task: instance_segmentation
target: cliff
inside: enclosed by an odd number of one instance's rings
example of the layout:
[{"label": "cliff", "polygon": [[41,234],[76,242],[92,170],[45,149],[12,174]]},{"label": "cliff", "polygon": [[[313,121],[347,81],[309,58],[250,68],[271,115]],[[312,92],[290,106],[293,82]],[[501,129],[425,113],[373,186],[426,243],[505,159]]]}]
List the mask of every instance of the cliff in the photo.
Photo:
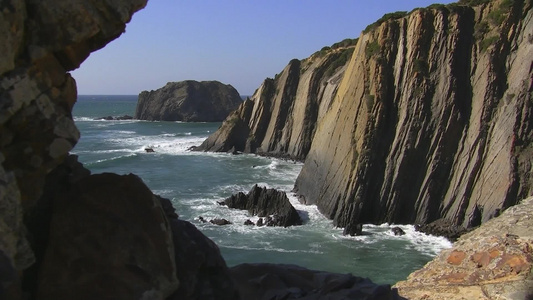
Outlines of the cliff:
[{"label": "cliff", "polygon": [[396,284],[401,296],[411,300],[422,299],[431,300],[444,299],[529,299],[533,296],[533,279],[531,275],[533,258],[533,233],[531,229],[533,225],[533,198],[528,198],[503,213],[500,217],[490,220],[477,229],[461,237],[459,241],[454,244],[453,248],[442,251],[438,256],[419,270],[412,273],[407,280]]},{"label": "cliff", "polygon": [[[438,220],[443,224],[470,228],[488,220],[532,193],[533,181],[531,174],[533,112],[532,83],[533,32],[531,1],[503,1],[476,1],[473,7],[465,1],[448,5],[436,5],[412,11],[387,14],[362,32],[348,62],[339,66],[333,56],[339,52],[329,50],[325,56],[314,55],[303,61],[294,60],[273,80],[268,78],[250,100],[246,102],[223,123],[222,127],[200,146],[200,150],[219,151],[237,150],[306,160],[294,188],[305,203],[314,204],[348,234],[354,234],[359,223],[428,223]],[[329,66],[334,66],[335,72],[323,72]]]},{"label": "cliff", "polygon": [[488,220],[532,193],[533,95],[532,69],[533,49],[533,14],[531,1],[493,1],[473,7],[456,4],[416,10],[404,17],[387,20],[362,33],[332,106],[319,124],[305,164],[296,182],[296,188],[308,204],[314,204],[338,226],[347,228],[350,234],[357,223],[428,223],[442,218],[452,224],[472,227]]},{"label": "cliff", "polygon": [[231,150],[275,156],[288,157],[297,160],[303,160],[310,149],[317,125],[332,102],[345,69],[345,64],[349,59],[353,50],[353,40],[346,40],[331,47],[326,47],[309,58],[301,61],[296,59],[291,60],[287,67],[273,79],[266,79],[250,99],[241,104],[238,109],[228,116],[219,130],[212,135],[196,150],[203,151],[226,152]]},{"label": "cliff", "polygon": [[135,119],[157,121],[212,122],[221,122],[243,102],[237,90],[230,85],[226,85],[216,81],[205,81],[201,82],[189,80],[178,82],[169,82],[163,87],[154,91],[144,91],[139,94],[135,115]]}]

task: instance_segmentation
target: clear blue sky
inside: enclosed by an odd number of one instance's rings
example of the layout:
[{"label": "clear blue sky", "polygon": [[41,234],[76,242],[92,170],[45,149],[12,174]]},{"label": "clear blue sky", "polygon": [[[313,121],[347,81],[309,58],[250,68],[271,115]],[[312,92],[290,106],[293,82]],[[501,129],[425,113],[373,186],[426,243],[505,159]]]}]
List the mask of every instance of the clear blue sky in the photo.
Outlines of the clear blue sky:
[{"label": "clear blue sky", "polygon": [[[136,13],[123,35],[89,57],[80,68],[72,73],[77,82],[79,94],[137,94],[144,90],[152,90],[162,87],[169,81],[194,80],[217,80],[234,86],[241,95],[251,95],[267,77],[274,77],[294,58],[303,59],[324,47],[348,38],[356,38],[365,27],[386,13],[403,10],[409,11],[417,7],[424,7],[437,2],[430,0],[376,0],[370,1],[348,0],[280,0],[262,1],[240,0],[150,0],[146,8]],[[456,2],[443,0],[437,3]]]}]

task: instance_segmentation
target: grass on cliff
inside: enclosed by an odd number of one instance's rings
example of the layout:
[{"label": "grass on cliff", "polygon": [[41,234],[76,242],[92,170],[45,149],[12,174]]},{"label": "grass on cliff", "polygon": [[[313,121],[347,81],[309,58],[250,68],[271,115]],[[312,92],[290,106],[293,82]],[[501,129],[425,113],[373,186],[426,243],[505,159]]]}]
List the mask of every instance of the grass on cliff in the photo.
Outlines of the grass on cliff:
[{"label": "grass on cliff", "polygon": [[393,20],[401,18],[406,16],[409,13],[406,11],[396,11],[398,12],[388,13],[384,15],[379,19],[375,22],[367,26],[362,32],[367,33],[372,30],[376,28],[385,22],[389,20]]}]

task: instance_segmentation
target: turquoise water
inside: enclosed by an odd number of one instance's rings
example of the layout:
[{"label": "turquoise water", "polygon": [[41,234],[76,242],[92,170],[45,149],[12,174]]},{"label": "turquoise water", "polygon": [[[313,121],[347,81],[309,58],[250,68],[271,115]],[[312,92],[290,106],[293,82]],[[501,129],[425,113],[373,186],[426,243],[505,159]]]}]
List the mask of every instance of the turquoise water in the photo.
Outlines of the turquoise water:
[{"label": "turquoise water", "polygon": [[[98,121],[93,119],[106,116],[134,115],[137,96],[80,96],[72,114],[81,133],[81,139],[73,151],[92,173],[112,172],[122,174],[135,173],[156,193],[172,200],[181,219],[190,221],[206,235],[218,244],[226,261],[229,266],[247,262],[291,263],[310,268],[342,273],[351,273],[358,276],[367,277],[378,283],[393,283],[406,278],[409,273],[421,267],[441,250],[451,246],[447,240],[415,232],[412,226],[401,226],[407,234],[401,237],[394,237],[389,224],[364,226],[365,235],[357,237],[346,237],[342,235],[342,229],[334,228],[331,221],[323,217],[314,206],[301,205],[290,191],[303,164],[246,154],[238,155],[190,152],[188,148],[199,144],[219,127],[220,123],[149,122],[136,120],[114,121]],[[247,192],[256,184],[287,191],[291,201],[305,221],[303,226],[285,228],[263,227],[253,227],[242,225],[246,219],[257,220],[243,211],[233,210],[216,203],[240,191]],[[206,218],[226,218],[234,224],[226,226],[218,226],[200,222],[198,216]],[[148,154],[143,150],[151,146],[156,152]]]}]

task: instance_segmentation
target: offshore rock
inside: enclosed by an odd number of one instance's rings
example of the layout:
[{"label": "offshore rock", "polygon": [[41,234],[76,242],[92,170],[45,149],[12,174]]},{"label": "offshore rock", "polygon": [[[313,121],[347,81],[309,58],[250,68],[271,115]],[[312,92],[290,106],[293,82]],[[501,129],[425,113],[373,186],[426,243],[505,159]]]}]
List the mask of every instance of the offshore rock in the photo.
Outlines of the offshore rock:
[{"label": "offshore rock", "polygon": [[405,299],[398,296],[397,291],[388,285],[376,285],[368,279],[353,276],[349,274],[338,274],[312,270],[292,265],[260,264],[242,264],[231,268],[231,275],[242,299],[254,299],[258,300],[281,299],[319,300],[336,299],[353,299],[384,300]]},{"label": "offshore rock", "polygon": [[216,81],[205,81],[201,82],[189,80],[178,82],[170,82],[160,89],[153,91],[144,91],[139,94],[138,101],[135,114],[135,118],[140,120],[159,121],[207,122],[221,122],[243,102],[237,90],[230,85],[226,85]]},{"label": "offshore rock", "polygon": [[74,79],[67,72],[75,69],[86,59],[91,52],[101,48],[124,32],[125,26],[134,12],[145,6],[147,0],[120,1],[42,1],[32,0],[26,1],[8,0],[2,2],[0,14],[0,257],[3,271],[0,277],[0,299],[21,299],[22,294],[20,274],[35,262],[35,257],[28,241],[27,232],[23,222],[24,214],[35,206],[42,193],[46,175],[64,160],[79,138],[79,133],[72,120],[71,111],[76,99],[76,87]]},{"label": "offshore rock", "polygon": [[345,42],[323,49],[307,59],[301,61],[296,59],[291,60],[286,68],[274,79],[266,79],[250,99],[242,103],[236,111],[229,115],[220,128],[205,141],[195,150],[200,151],[227,152],[232,148],[236,151],[303,160],[310,149],[317,125],[327,110],[332,102],[345,69],[345,65],[352,53],[354,40],[346,40]]},{"label": "offshore rock", "polygon": [[419,270],[412,273],[407,280],[396,284],[400,295],[409,299],[433,299],[530,299],[533,295],[533,279],[531,275],[533,270],[533,207],[533,197],[531,197],[508,209],[502,215],[483,224],[478,228],[460,237],[451,249],[444,250],[434,259]]},{"label": "offshore rock", "polygon": [[266,223],[267,226],[281,226],[286,227],[296,225],[301,225],[302,221],[298,213],[291,204],[285,193],[274,189],[268,189],[265,187],[259,187],[256,183],[247,195],[241,192],[226,199],[223,203],[230,208],[234,208],[246,210],[253,216],[266,217],[270,217]]},{"label": "offshore rock", "polygon": [[311,147],[294,187],[306,204],[316,204],[322,213],[333,220],[336,226],[350,228],[359,223],[424,224],[443,219],[453,225],[468,228],[485,222],[533,192],[532,159],[533,117],[533,13],[531,1],[489,1],[474,7],[462,4],[436,5],[426,9],[418,9],[404,16],[385,18],[362,33],[329,109],[318,123]]}]

